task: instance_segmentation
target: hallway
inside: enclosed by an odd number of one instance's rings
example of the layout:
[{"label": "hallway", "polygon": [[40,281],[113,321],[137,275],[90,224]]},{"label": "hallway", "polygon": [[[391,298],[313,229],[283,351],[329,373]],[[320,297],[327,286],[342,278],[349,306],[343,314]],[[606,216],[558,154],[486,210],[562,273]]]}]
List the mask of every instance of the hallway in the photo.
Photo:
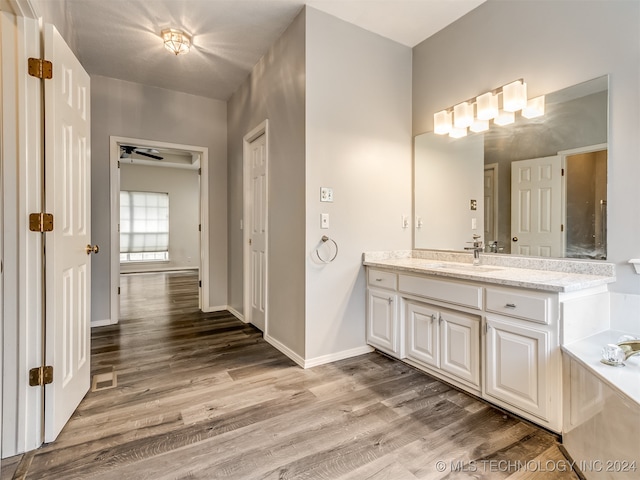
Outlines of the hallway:
[{"label": "hallway", "polygon": [[[96,328],[92,332],[92,375],[102,375],[100,382],[89,392],[56,442],[24,455],[2,460],[2,479],[175,479],[344,478],[361,479],[468,478],[469,473],[451,471],[451,462],[474,461],[476,478],[577,478],[573,473],[560,471],[543,473],[521,472],[499,466],[507,463],[562,467],[564,460],[553,435],[507,415],[406,365],[375,353],[303,370],[264,341],[259,331],[224,312],[205,314],[197,310],[197,275],[193,271],[123,276],[122,285],[122,316],[120,325]],[[440,459],[446,467],[441,474],[437,469]]]}]

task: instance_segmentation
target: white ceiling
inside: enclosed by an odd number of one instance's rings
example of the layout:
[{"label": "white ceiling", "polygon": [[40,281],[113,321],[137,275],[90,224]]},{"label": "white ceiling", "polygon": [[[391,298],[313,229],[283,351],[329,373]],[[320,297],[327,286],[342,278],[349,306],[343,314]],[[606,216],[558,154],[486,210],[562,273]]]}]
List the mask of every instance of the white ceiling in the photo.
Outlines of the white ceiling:
[{"label": "white ceiling", "polygon": [[[252,68],[306,4],[410,47],[414,46],[470,11],[486,0],[179,0],[48,0],[43,3],[45,11],[59,9],[53,17],[63,15],[72,34],[70,41],[75,48],[81,62],[89,74],[106,76],[226,101],[244,80]],[[193,35],[194,48],[187,55],[173,56],[162,47],[159,32],[166,27],[180,28]]]}]

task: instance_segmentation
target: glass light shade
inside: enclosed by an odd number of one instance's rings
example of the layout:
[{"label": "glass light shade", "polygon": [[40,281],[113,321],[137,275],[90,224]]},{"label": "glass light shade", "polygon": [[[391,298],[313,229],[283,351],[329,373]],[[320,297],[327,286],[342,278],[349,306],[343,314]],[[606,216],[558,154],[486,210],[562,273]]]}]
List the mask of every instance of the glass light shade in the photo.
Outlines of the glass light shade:
[{"label": "glass light shade", "polygon": [[473,114],[474,116],[473,104],[466,102],[462,102],[454,107],[454,127],[459,128],[465,128],[470,126],[473,122]]},{"label": "glass light shade", "polygon": [[515,114],[512,112],[505,111],[501,109],[498,115],[494,120],[495,125],[503,126],[508,125],[514,123],[515,119]]},{"label": "glass light shade", "polygon": [[467,136],[467,128],[465,127],[463,128],[453,127],[448,135],[452,138],[461,138]]},{"label": "glass light shade", "polygon": [[188,53],[191,45],[191,37],[183,31],[174,29],[164,29],[161,33],[165,48],[170,52],[176,55]]},{"label": "glass light shade", "polygon": [[489,128],[489,120],[483,120],[476,118],[471,126],[469,127],[472,132],[477,133],[483,132],[488,130]]},{"label": "glass light shade", "polygon": [[529,99],[525,108],[522,109],[522,116],[529,119],[538,117],[544,115],[545,111],[545,95],[530,99]]},{"label": "glass light shade", "polygon": [[490,92],[476,97],[476,115],[478,119],[483,120],[490,120],[494,118],[498,115],[498,97]]},{"label": "glass light shade", "polygon": [[519,80],[503,86],[503,109],[508,112],[514,112],[523,109],[527,104],[527,92],[526,83]]},{"label": "glass light shade", "polygon": [[451,131],[452,125],[452,115],[450,111],[444,110],[434,114],[434,133],[442,135],[447,134]]}]

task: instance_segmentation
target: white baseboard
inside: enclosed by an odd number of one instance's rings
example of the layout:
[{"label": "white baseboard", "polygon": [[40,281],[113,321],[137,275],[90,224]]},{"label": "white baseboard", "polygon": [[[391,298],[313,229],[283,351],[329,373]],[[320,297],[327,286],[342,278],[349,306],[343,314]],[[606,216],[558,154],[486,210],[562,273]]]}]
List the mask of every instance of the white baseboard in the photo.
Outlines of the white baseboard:
[{"label": "white baseboard", "polygon": [[369,353],[374,351],[374,348],[367,345],[349,350],[334,353],[306,360],[283,344],[269,335],[264,336],[265,341],[273,346],[304,369],[310,368],[321,365]]},{"label": "white baseboard", "polygon": [[226,305],[220,305],[218,306],[213,306],[203,307],[202,311],[206,313],[210,313],[228,310],[229,307]]},{"label": "white baseboard", "polygon": [[187,266],[179,267],[181,266],[171,267],[160,267],[156,267],[140,268],[132,267],[130,270],[121,268],[120,271],[121,274],[126,274],[130,275],[150,273],[169,272],[183,271],[198,270],[198,267],[191,266]]},{"label": "white baseboard", "polygon": [[227,306],[227,310],[234,316],[239,320],[243,322],[243,323],[247,323],[243,314],[242,314],[232,307],[231,306]]},{"label": "white baseboard", "polygon": [[305,368],[305,361],[303,358],[280,342],[269,335],[265,334],[264,336],[264,340],[292,360],[297,364],[303,368]]},{"label": "white baseboard", "polygon": [[111,319],[105,319],[101,320],[91,321],[91,328],[98,327],[106,326],[118,323],[116,322],[112,322]]},{"label": "white baseboard", "polygon": [[374,348],[367,345],[359,347],[349,350],[347,350],[314,358],[310,359],[304,361],[304,368],[310,368],[324,364],[330,363],[341,360],[369,353],[374,351]]}]

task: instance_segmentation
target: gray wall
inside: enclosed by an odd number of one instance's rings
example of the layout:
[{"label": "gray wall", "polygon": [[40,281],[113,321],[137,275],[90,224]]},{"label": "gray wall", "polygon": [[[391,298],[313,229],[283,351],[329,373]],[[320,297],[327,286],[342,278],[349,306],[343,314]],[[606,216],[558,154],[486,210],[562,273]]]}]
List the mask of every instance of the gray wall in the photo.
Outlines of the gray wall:
[{"label": "gray wall", "polygon": [[189,269],[198,268],[199,264],[200,252],[199,232],[198,228],[200,220],[199,177],[197,170],[128,164],[121,160],[120,177],[120,191],[160,192],[169,194],[169,262],[163,262],[123,263],[120,267],[121,273],[152,271],[171,269]]},{"label": "gray wall", "polygon": [[210,276],[210,307],[225,306],[227,302],[227,223],[226,103],[220,101],[94,75],[91,79],[92,130],[92,243],[101,245],[101,253],[93,258],[92,271],[92,322],[110,319],[109,291],[110,287],[110,231],[109,136],[119,136],[205,147],[209,148],[209,208],[210,242],[209,262]]},{"label": "gray wall", "polygon": [[489,1],[414,48],[413,71],[413,133],[417,134],[432,130],[434,112],[521,77],[527,80],[530,98],[607,74],[610,75],[609,173],[609,190],[608,259],[617,264],[617,282],[609,287],[615,294],[613,301],[614,317],[634,318],[623,323],[640,331],[640,279],[626,261],[640,256],[640,217],[627,207],[639,204],[640,152],[640,118],[637,113],[640,106],[640,4],[637,0],[573,2],[569,1]]},{"label": "gray wall", "polygon": [[305,16],[303,11],[275,43],[255,67],[247,80],[234,94],[228,103],[228,128],[229,164],[228,180],[229,196],[229,305],[238,312],[243,312],[243,233],[240,227],[243,211],[243,137],[267,118],[269,122],[269,221],[268,263],[269,267],[267,303],[269,316],[266,335],[285,346],[298,355],[304,358],[305,237]]},{"label": "gray wall", "polygon": [[[306,54],[306,167],[306,359],[311,362],[365,348],[365,279],[362,257],[364,251],[411,248],[412,228],[402,229],[402,214],[411,217],[411,49],[307,6]],[[338,257],[330,264],[318,264],[314,253],[325,233],[339,244]],[[334,203],[320,203],[320,190],[322,186],[334,188]],[[320,213],[330,214],[330,229],[320,229]]]}]

